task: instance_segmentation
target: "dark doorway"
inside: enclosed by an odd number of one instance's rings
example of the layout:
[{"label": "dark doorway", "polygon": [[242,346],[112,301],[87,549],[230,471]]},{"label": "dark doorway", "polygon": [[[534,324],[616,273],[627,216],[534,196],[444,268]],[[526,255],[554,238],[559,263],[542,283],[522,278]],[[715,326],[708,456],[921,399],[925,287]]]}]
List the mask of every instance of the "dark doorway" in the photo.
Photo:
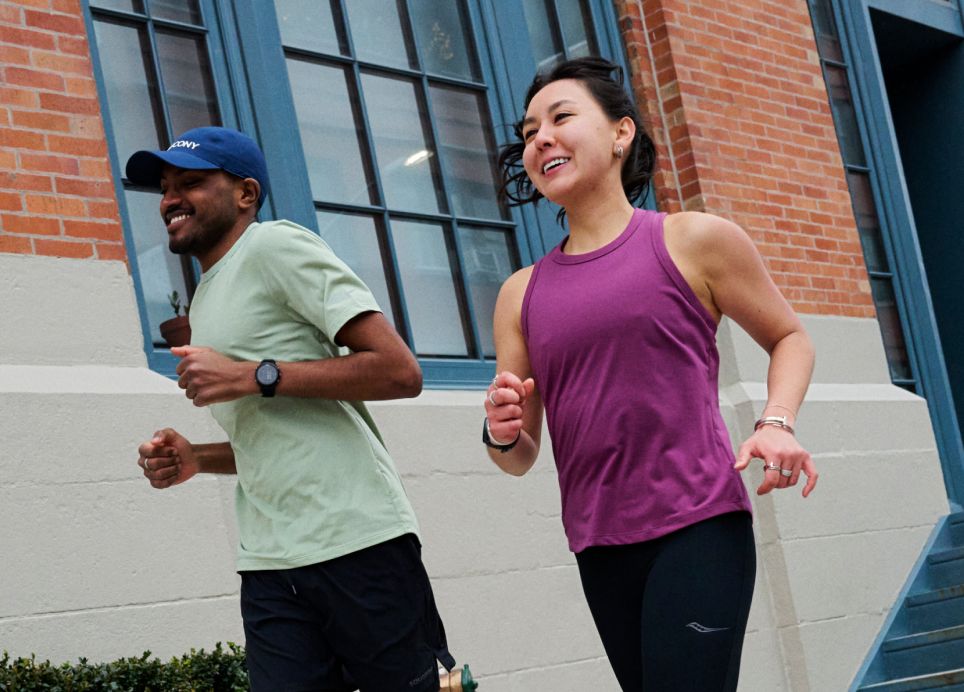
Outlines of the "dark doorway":
[{"label": "dark doorway", "polygon": [[[871,8],[871,17],[892,118],[927,279],[959,426],[964,430],[964,43],[959,37]],[[944,473],[948,481],[957,473]]]}]

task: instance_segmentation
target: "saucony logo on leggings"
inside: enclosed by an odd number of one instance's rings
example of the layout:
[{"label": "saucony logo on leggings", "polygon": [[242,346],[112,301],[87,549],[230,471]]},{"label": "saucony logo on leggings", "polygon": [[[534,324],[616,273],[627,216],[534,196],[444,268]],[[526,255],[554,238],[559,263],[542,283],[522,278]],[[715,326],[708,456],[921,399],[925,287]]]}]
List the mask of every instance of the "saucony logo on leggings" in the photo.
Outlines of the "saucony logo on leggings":
[{"label": "saucony logo on leggings", "polygon": [[696,622],[690,622],[685,626],[701,633],[709,633],[727,630],[731,628],[725,627],[721,628],[707,627],[700,624]]}]

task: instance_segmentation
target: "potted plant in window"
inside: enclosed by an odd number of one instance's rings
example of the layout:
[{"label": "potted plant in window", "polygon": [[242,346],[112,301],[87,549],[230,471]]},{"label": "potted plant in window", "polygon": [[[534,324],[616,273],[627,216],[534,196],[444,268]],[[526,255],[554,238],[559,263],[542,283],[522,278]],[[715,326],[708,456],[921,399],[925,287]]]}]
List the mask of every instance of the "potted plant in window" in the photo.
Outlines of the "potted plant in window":
[{"label": "potted plant in window", "polygon": [[181,306],[179,293],[175,290],[167,296],[176,317],[160,323],[159,328],[161,335],[170,347],[186,345],[190,343],[191,333],[188,314],[189,314],[189,305],[184,304],[184,315],[180,314]]}]

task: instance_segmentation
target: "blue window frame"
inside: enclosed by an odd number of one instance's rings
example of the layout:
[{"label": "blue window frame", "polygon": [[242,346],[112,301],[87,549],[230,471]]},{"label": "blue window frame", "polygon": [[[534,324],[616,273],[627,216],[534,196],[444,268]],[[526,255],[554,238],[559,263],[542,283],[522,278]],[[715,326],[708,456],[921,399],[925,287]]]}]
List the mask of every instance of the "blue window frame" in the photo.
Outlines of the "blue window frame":
[{"label": "blue window frame", "polygon": [[906,305],[899,290],[895,289],[894,263],[892,247],[882,228],[876,200],[873,161],[867,154],[861,132],[855,98],[851,85],[849,62],[842,47],[831,0],[808,0],[820,58],[847,178],[857,225],[892,382],[913,392],[920,392],[912,342],[907,334]]},{"label": "blue window frame", "polygon": [[[495,361],[490,318],[499,286],[511,272],[545,254],[563,235],[548,204],[511,210],[498,203],[495,155],[521,113],[523,95],[537,68],[567,57],[597,53],[624,65],[613,7],[602,0],[312,0],[89,0],[88,16],[105,100],[115,171],[135,148],[166,146],[172,136],[192,125],[225,124],[256,134],[267,156],[273,186],[263,216],[290,219],[318,232],[369,284],[387,315],[420,360],[428,387],[476,387],[491,377]],[[157,194],[120,181],[127,236],[151,366],[169,374],[174,363],[156,331],[161,316],[172,314],[165,298],[171,289],[191,295],[197,268],[166,253],[166,236],[156,214]],[[140,39],[121,45],[102,28],[116,25]],[[157,139],[143,138],[144,123],[154,122]],[[190,94],[193,120],[179,117]],[[127,55],[121,75],[114,54]],[[169,50],[172,35],[180,39],[179,50]],[[134,84],[138,94],[115,95]],[[173,79],[168,62],[180,70]]]},{"label": "blue window frame", "polygon": [[[178,132],[204,125],[236,125],[236,115],[227,88],[227,64],[218,48],[222,40],[211,0],[88,0],[86,16],[98,81],[113,170],[121,173],[126,160],[135,150],[166,148]],[[171,376],[176,365],[160,334],[160,324],[174,315],[171,297],[175,291],[184,310],[197,283],[197,269],[188,258],[173,255],[167,251],[167,234],[158,212],[159,192],[131,184],[119,174],[115,181],[142,321],[145,349],[152,368]]]}]

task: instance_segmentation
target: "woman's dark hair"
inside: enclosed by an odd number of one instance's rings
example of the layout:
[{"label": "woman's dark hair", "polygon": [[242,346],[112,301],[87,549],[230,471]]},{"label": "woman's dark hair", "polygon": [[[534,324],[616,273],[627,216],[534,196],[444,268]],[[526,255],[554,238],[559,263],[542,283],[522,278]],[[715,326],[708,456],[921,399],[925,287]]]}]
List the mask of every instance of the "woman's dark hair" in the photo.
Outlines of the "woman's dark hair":
[{"label": "woman's dark hair", "polygon": [[[532,99],[542,88],[557,80],[572,79],[582,82],[608,117],[614,122],[628,116],[636,124],[636,134],[626,153],[621,174],[622,186],[628,200],[634,204],[644,197],[648,190],[655,163],[655,148],[652,140],[643,127],[636,105],[623,86],[623,71],[621,67],[599,57],[583,57],[562,62],[536,75],[526,95],[523,110],[527,110]],[[499,192],[500,199],[512,206],[539,201],[543,196],[535,187],[525,171],[522,162],[525,145],[521,119],[512,128],[518,141],[509,143],[500,151],[498,162],[502,180]],[[557,217],[560,223],[566,212],[562,208]]]}]

